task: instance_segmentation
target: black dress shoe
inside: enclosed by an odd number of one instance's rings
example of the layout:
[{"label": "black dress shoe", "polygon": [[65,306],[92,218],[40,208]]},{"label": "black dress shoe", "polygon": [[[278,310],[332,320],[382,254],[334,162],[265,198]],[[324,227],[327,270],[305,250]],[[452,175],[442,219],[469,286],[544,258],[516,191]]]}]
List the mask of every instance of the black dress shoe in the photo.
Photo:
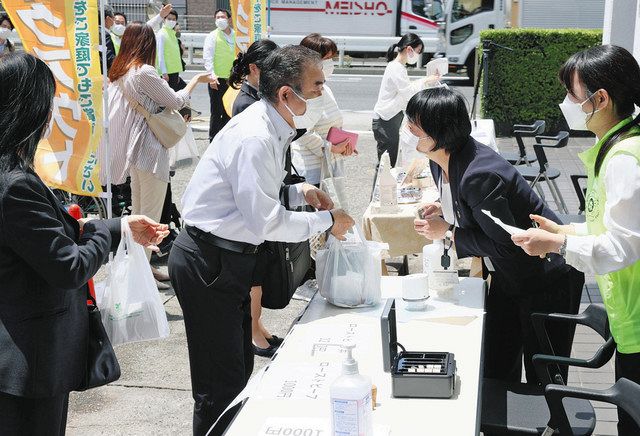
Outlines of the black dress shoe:
[{"label": "black dress shoe", "polygon": [[284,339],[279,337],[273,334],[271,338],[266,338],[267,342],[272,346],[278,347],[283,343]]},{"label": "black dress shoe", "polygon": [[269,358],[273,357],[274,354],[278,347],[276,346],[271,345],[267,348],[263,348],[253,345],[254,354],[258,356]]}]

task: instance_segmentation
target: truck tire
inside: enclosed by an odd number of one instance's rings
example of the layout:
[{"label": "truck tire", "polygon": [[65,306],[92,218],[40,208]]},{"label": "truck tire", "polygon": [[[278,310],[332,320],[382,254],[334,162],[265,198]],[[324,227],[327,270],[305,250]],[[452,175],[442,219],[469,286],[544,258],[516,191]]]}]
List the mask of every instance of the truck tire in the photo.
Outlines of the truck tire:
[{"label": "truck tire", "polygon": [[476,57],[475,50],[471,53],[470,53],[465,63],[466,71],[467,69],[468,81],[465,83],[469,86],[474,86],[475,84]]}]

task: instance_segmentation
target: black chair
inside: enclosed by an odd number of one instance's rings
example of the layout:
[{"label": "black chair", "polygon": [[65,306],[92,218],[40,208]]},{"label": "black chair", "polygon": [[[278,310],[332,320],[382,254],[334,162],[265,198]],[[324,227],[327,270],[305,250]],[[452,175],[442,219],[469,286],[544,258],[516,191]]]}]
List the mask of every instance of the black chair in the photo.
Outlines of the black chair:
[{"label": "black chair", "polygon": [[559,217],[563,224],[576,223],[582,223],[586,221],[586,216],[584,215],[586,206],[585,207],[585,202],[586,188],[583,188],[580,183],[580,180],[587,179],[587,175],[570,175],[570,178],[575,191],[578,198],[579,203],[578,214],[560,214]]},{"label": "black chair", "polygon": [[500,152],[500,155],[513,165],[517,165],[524,164],[528,166],[537,160],[536,155],[529,153],[527,153],[523,138],[526,137],[534,137],[543,134],[546,127],[546,124],[544,120],[536,120],[532,125],[515,124],[513,127],[513,134],[516,140],[518,147],[518,152]]},{"label": "black chair", "polygon": [[[600,368],[610,360],[615,350],[615,344],[609,333],[608,317],[602,305],[591,305],[579,315],[557,314],[532,314],[532,320],[534,328],[544,354],[538,354],[533,357],[534,366],[543,386],[532,385],[488,379],[483,380],[481,428],[485,435],[543,435],[551,418],[545,397],[545,387],[557,383],[564,385],[565,382],[559,372],[559,366],[572,366],[588,368]],[[573,323],[588,326],[597,332],[605,341],[592,358],[587,360],[560,356],[555,356],[545,325],[548,321]],[[570,424],[575,430],[576,435],[591,435],[595,427],[595,413],[590,401],[582,399],[571,399],[565,403]]]},{"label": "black chair", "polygon": [[538,168],[525,165],[517,165],[516,168],[525,179],[530,182],[531,188],[536,187],[544,200],[544,193],[537,185],[539,181],[546,181],[556,204],[560,212],[565,214],[569,213],[563,198],[555,180],[560,176],[560,172],[557,168],[550,167],[545,153],[543,148],[563,148],[568,144],[569,136],[569,132],[561,131],[557,136],[543,136],[539,135],[535,137],[536,142],[533,146],[538,162]]},{"label": "black chair", "polygon": [[545,391],[545,395],[551,415],[551,420],[548,427],[550,435],[553,429],[558,429],[560,434],[570,436],[576,434],[570,422],[567,418],[567,414],[563,403],[567,404],[565,398],[600,401],[613,404],[623,409],[640,425],[640,389],[640,385],[622,377],[610,388],[602,391],[564,386],[554,385],[548,385]]}]

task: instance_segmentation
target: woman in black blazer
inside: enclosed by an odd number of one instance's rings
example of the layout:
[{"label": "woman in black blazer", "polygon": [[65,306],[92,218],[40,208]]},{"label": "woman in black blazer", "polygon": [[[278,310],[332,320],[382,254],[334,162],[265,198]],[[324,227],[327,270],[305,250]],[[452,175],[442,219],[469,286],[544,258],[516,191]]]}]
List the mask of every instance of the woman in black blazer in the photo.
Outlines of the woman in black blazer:
[{"label": "woman in black blazer", "polygon": [[[61,435],[65,433],[68,393],[80,386],[86,371],[88,335],[87,282],[107,260],[109,252],[116,249],[120,238],[120,219],[77,221],[69,216],[51,191],[32,169],[38,141],[51,130],[52,107],[55,85],[53,74],[43,62],[24,52],[0,56],[0,435]],[[133,216],[128,219],[136,241],[146,246],[154,246],[168,233],[166,225],[158,224],[142,216]]]},{"label": "woman in black blazer", "polygon": [[[415,221],[415,231],[431,240],[442,239],[450,227],[453,232],[454,246],[459,258],[474,256],[483,257],[483,277],[492,276],[486,301],[484,377],[512,381],[521,381],[522,354],[524,353],[526,376],[529,383],[540,383],[531,363],[531,356],[540,350],[529,315],[534,312],[552,312],[577,313],[585,275],[566,265],[562,257],[554,255],[546,259],[528,256],[511,241],[510,235],[481,211],[486,210],[507,224],[525,229],[532,226],[529,214],[534,213],[558,222],[558,218],[533,191],[513,166],[488,147],[470,137],[471,127],[464,99],[459,93],[443,88],[434,88],[419,92],[412,98],[407,107],[408,127],[407,137],[412,138],[417,150],[429,157],[432,174],[441,191],[441,202],[427,205],[422,209],[424,218]],[[562,325],[550,325],[550,334],[556,354],[569,356],[574,330]],[[566,382],[566,370],[562,374]]]}]

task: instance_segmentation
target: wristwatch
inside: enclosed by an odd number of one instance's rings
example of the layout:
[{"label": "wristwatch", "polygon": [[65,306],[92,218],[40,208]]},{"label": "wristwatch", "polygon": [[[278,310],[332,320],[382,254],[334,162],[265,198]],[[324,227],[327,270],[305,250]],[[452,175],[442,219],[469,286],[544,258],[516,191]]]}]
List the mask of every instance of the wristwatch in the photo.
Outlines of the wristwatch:
[{"label": "wristwatch", "polygon": [[564,240],[558,251],[558,254],[564,258],[565,256],[566,258],[567,239],[567,235],[565,233],[564,238]]}]

